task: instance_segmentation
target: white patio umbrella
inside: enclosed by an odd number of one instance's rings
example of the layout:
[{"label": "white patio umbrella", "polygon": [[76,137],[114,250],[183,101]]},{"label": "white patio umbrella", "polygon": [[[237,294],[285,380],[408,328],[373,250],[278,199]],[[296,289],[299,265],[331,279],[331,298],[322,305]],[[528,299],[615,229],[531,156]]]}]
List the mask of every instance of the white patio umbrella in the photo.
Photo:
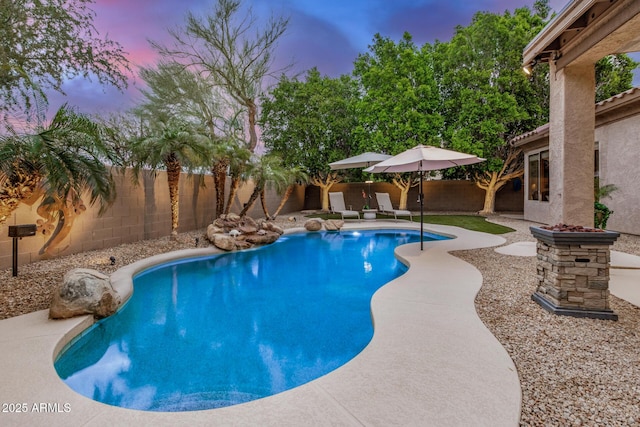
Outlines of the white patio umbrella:
[{"label": "white patio umbrella", "polygon": [[[359,155],[347,158],[339,161],[333,162],[329,164],[332,170],[358,168],[366,168],[388,159],[392,157],[392,156],[386,154],[371,152],[366,152]],[[371,180],[366,182],[368,185],[368,197],[371,198]]]},{"label": "white patio umbrella", "polygon": [[423,251],[423,202],[424,198],[422,181],[424,171],[438,170],[458,166],[468,165],[477,163],[487,160],[473,155],[440,148],[432,146],[419,145],[397,155],[376,164],[366,169],[367,172],[380,173],[420,172],[420,215],[421,219],[420,224],[420,247]]},{"label": "white patio umbrella", "polygon": [[329,165],[332,170],[342,169],[359,168],[365,168],[376,164],[380,162],[388,159],[392,157],[392,156],[384,154],[371,152],[366,152],[359,155],[351,157],[345,159],[330,163]]}]

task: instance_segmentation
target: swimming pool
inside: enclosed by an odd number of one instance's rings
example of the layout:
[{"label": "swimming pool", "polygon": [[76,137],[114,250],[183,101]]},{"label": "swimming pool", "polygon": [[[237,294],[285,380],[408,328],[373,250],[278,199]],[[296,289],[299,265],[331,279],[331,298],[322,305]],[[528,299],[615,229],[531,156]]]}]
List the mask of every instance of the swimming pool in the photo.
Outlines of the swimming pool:
[{"label": "swimming pool", "polygon": [[[308,382],[337,368],[352,359],[367,345],[373,334],[370,312],[370,298],[378,288],[407,270],[392,254],[397,245],[420,240],[418,232],[407,230],[368,230],[284,235],[276,244],[254,250],[177,261],[157,266],[138,274],[134,280],[135,293],[124,307],[111,317],[99,322],[71,343],[54,364],[58,374],[76,392],[100,402],[128,408],[155,411],[187,411],[234,405],[278,393]],[[436,235],[427,235],[432,239],[444,239]]]}]

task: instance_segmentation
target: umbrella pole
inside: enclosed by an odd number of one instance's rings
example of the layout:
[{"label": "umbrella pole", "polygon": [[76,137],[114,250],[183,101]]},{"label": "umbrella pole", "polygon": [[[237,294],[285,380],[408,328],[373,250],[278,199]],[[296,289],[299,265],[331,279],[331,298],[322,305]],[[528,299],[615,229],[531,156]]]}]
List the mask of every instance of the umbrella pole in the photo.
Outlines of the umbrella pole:
[{"label": "umbrella pole", "polygon": [[420,249],[422,252],[423,248],[423,198],[424,200],[423,191],[423,175],[421,170],[420,173]]}]

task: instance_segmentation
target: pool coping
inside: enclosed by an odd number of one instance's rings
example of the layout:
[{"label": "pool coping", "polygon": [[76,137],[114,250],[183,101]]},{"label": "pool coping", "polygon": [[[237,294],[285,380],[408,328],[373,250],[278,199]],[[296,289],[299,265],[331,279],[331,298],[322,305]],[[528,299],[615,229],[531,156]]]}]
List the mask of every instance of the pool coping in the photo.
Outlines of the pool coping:
[{"label": "pool coping", "polygon": [[[521,391],[515,366],[505,350],[480,320],[475,310],[474,299],[482,283],[482,276],[476,268],[452,255],[449,251],[498,246],[506,241],[502,237],[453,227],[428,224],[426,231],[454,236],[452,240],[426,241],[422,253],[417,242],[396,248],[396,256],[410,267],[408,272],[379,289],[372,298],[371,310],[375,327],[373,339],[359,355],[335,371],[301,386],[273,396],[239,405],[212,410],[177,413],[156,413],[118,408],[93,401],[74,392],[61,381],[53,367],[53,358],[68,341],[94,322],[90,316],[54,321],[48,319],[48,311],[44,310],[0,321],[0,341],[4,350],[0,354],[3,381],[0,387],[0,403],[13,411],[0,412],[0,423],[6,425],[27,424],[45,424],[49,426],[130,424],[134,422],[143,425],[209,424],[258,425],[436,425],[442,426],[467,425],[516,426],[520,419]],[[207,255],[218,250],[207,248],[180,251],[161,255],[126,266],[113,274],[114,287],[126,297],[131,288],[131,274],[170,259]],[[377,221],[373,222],[346,222],[345,230],[365,228],[398,228],[417,229],[419,224],[400,221]],[[291,228],[287,234],[304,230]],[[26,411],[15,412],[18,407]]]}]

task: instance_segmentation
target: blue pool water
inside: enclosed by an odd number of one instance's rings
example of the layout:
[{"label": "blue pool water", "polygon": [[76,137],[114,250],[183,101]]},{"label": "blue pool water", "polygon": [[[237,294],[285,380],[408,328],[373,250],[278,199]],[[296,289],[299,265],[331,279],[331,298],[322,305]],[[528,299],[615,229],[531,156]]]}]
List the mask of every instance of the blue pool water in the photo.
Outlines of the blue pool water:
[{"label": "blue pool water", "polygon": [[[396,230],[369,230],[284,235],[277,243],[259,249],[177,261],[156,266],[134,277],[134,293],[125,306],[114,315],[99,322],[71,343],[55,363],[55,369],[68,386],[82,395],[107,404],[148,411],[187,411],[229,406],[272,395],[308,382],[341,366],[358,354],[374,335],[370,313],[370,298],[377,289],[407,271],[392,252],[397,245],[419,240],[419,232]],[[444,237],[429,234],[424,238],[434,240]]]}]

